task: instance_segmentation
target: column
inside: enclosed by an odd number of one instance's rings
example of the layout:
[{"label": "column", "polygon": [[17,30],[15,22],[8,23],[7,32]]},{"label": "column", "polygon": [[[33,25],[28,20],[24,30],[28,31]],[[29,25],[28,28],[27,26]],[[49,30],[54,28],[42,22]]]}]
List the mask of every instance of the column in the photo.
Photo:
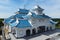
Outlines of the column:
[{"label": "column", "polygon": [[47,31],[47,26],[45,26],[45,31]]},{"label": "column", "polygon": [[30,29],[30,34],[32,34],[32,29]]},{"label": "column", "polygon": [[50,26],[48,28],[50,31]]},{"label": "column", "polygon": [[36,29],[36,33],[38,33],[37,27]]},{"label": "column", "polygon": [[17,39],[18,35],[18,31],[16,27],[16,34],[14,35]]},{"label": "column", "polygon": [[53,25],[52,28],[53,31],[55,29],[55,25]]}]

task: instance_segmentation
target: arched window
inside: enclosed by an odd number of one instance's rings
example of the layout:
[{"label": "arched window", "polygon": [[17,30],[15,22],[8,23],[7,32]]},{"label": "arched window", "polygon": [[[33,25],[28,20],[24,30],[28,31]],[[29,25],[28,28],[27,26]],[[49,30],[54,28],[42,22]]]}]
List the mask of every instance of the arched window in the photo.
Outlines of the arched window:
[{"label": "arched window", "polygon": [[32,29],[32,33],[33,35],[36,34],[36,29],[34,29],[36,28]]}]

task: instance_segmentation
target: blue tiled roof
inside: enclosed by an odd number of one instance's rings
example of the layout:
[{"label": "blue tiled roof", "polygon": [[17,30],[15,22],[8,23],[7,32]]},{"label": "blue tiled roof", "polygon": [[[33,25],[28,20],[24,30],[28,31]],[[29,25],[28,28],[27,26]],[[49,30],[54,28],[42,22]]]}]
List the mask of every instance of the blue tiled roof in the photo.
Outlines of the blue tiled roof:
[{"label": "blue tiled roof", "polygon": [[30,19],[30,16],[28,15],[24,16],[21,16],[26,19]]},{"label": "blue tiled roof", "polygon": [[50,21],[51,24],[55,24],[58,23],[51,20]]},{"label": "blue tiled roof", "polygon": [[14,23],[16,20],[15,19],[10,22],[10,23]]},{"label": "blue tiled roof", "polygon": [[29,24],[28,20],[19,20],[19,24],[15,27],[22,28],[31,27],[30,22]]},{"label": "blue tiled roof", "polygon": [[17,20],[8,18],[6,19],[4,19],[4,23],[8,24],[11,23],[15,22]]},{"label": "blue tiled roof", "polygon": [[32,13],[32,17],[37,18],[52,18],[46,15],[37,15],[34,13]]},{"label": "blue tiled roof", "polygon": [[18,23],[15,21],[9,24],[11,27],[15,27]]},{"label": "blue tiled roof", "polygon": [[14,21],[8,18],[6,19],[4,19],[4,23],[8,24],[9,23],[12,21]]},{"label": "blue tiled roof", "polygon": [[50,21],[50,23],[55,24],[54,22]]},{"label": "blue tiled roof", "polygon": [[17,14],[13,17],[18,18],[24,19],[22,18],[24,17],[21,17],[26,15],[24,14]]},{"label": "blue tiled roof", "polygon": [[24,16],[27,14],[17,14],[15,15],[14,15],[8,18],[12,19],[11,18],[17,19],[16,18],[24,19],[23,18],[22,16]]},{"label": "blue tiled roof", "polygon": [[23,9],[19,9],[19,12],[22,13],[28,13],[29,11],[30,10]]}]

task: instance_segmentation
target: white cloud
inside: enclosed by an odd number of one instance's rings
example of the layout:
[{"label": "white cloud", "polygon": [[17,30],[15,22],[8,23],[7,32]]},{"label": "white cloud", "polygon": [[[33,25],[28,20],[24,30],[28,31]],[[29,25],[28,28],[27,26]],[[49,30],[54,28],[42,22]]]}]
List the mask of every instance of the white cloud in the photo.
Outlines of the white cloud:
[{"label": "white cloud", "polygon": [[[56,17],[57,18],[57,17],[60,17],[60,0],[37,0],[39,3],[38,3],[40,6],[46,10],[44,12],[46,14],[54,18]],[[3,12],[2,13],[0,16],[3,15],[4,16],[4,13],[3,13],[6,10],[7,10],[5,13],[7,13],[7,15],[5,15],[6,16],[10,14],[10,15],[12,15],[12,11],[14,13],[14,11],[17,11],[18,7],[23,7],[23,6],[21,6],[21,4],[20,5],[17,4],[18,6],[17,7],[12,7],[17,5],[14,4],[12,5],[11,0],[0,0],[0,3],[2,3],[3,5],[0,5],[0,11],[2,10]],[[28,5],[28,8],[32,9],[32,7],[34,7],[34,5],[33,2],[31,1],[31,3],[29,3],[30,1],[29,0],[24,0],[24,3],[23,4],[27,4],[27,2],[30,4]],[[10,5],[11,7],[5,5]],[[9,11],[8,13],[7,11]],[[27,7],[26,7],[27,8]],[[3,11],[4,10],[4,11]],[[1,13],[1,12],[0,12]],[[10,13],[9,12],[10,12]],[[8,14],[9,13],[9,14]]]},{"label": "white cloud", "polygon": [[41,6],[46,10],[43,12],[53,18],[60,18],[60,0],[47,0],[47,3],[42,4],[44,5],[41,4]]}]

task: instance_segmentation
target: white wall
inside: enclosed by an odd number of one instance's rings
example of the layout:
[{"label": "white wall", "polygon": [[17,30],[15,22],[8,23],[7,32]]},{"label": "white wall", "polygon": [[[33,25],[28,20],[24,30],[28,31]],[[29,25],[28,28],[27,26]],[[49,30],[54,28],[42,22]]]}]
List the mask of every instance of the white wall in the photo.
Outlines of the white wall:
[{"label": "white wall", "polygon": [[15,36],[17,37],[21,37],[26,36],[26,30],[28,29],[32,29],[30,28],[16,28],[16,32]]},{"label": "white wall", "polygon": [[[32,26],[34,27],[45,26],[49,26],[50,24],[49,25],[49,20],[47,19],[39,19],[35,18],[37,19],[31,18],[29,21]],[[40,21],[39,22],[39,20],[40,20]]]},{"label": "white wall", "polygon": [[9,26],[9,32],[11,32],[11,26]]},{"label": "white wall", "polygon": [[16,32],[15,36],[18,37],[23,37],[24,35],[24,31],[22,29],[18,28],[16,28]]}]

